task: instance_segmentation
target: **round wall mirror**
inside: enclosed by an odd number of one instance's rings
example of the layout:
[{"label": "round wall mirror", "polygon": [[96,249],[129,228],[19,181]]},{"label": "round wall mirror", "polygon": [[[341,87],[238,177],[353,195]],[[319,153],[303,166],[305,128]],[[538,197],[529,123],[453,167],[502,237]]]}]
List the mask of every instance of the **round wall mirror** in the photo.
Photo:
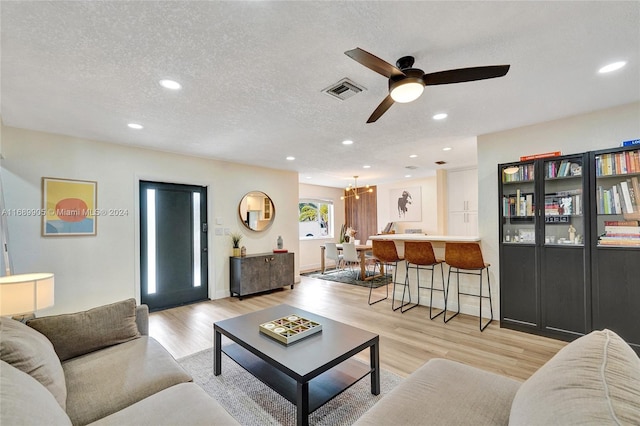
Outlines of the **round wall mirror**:
[{"label": "round wall mirror", "polygon": [[252,191],[243,196],[239,206],[239,215],[240,219],[247,228],[254,231],[264,231],[272,224],[275,217],[275,207],[272,201],[268,195],[260,191]]}]

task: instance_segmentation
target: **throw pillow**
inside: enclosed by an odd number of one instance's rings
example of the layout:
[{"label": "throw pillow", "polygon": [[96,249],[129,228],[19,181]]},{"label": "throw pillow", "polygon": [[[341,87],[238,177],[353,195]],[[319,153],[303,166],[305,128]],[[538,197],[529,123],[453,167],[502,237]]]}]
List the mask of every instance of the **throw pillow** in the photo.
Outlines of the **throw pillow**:
[{"label": "throw pillow", "polygon": [[20,322],[7,317],[0,317],[0,359],[18,369],[30,375],[48,389],[55,398],[62,409],[66,409],[67,388],[63,369],[60,361],[50,341],[42,334]]},{"label": "throw pillow", "polygon": [[140,336],[136,323],[136,302],[134,298],[76,313],[37,318],[28,321],[27,325],[37,330],[46,336],[52,343],[59,358],[63,361],[91,352],[131,340]]},{"label": "throw pillow", "polygon": [[613,424],[640,424],[640,360],[633,350],[625,341],[612,331],[605,329],[581,337],[566,346],[519,387],[512,405],[509,420],[509,425],[590,424],[596,425]]},{"label": "throw pillow", "polygon": [[66,425],[71,426],[71,421],[55,399],[45,388],[29,375],[11,366],[0,360],[0,401],[2,401],[2,408],[0,412],[0,425]]}]

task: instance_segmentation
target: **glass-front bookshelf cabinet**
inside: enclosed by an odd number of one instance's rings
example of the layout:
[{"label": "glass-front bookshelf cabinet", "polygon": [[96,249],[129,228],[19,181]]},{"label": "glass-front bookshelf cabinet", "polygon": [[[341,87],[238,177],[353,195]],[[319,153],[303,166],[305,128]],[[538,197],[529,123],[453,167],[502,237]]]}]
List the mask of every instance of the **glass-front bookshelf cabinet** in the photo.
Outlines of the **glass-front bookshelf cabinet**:
[{"label": "glass-front bookshelf cabinet", "polygon": [[590,209],[595,212],[591,233],[594,237],[591,245],[593,320],[593,329],[609,328],[615,331],[628,341],[635,350],[640,353],[640,147],[636,145],[628,148],[621,148],[592,152],[590,156],[592,173],[594,177],[591,190],[594,195]]},{"label": "glass-front bookshelf cabinet", "polygon": [[589,231],[588,196],[588,156],[584,154],[537,159],[532,161],[499,165],[500,211],[500,242],[501,326],[558,337],[571,338],[584,334],[590,326],[589,306],[590,302],[589,285],[590,273],[587,260],[587,252]]}]

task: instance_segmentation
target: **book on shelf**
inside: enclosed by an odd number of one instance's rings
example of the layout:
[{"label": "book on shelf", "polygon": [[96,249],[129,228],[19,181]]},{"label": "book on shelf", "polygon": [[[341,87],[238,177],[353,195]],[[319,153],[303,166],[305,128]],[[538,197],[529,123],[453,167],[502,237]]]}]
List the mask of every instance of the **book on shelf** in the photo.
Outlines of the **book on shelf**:
[{"label": "book on shelf", "polygon": [[636,220],[625,220],[621,221],[604,221],[604,226],[640,226],[640,221]]},{"label": "book on shelf", "polygon": [[622,196],[622,200],[621,201],[623,213],[634,213],[635,207],[632,202],[629,187],[627,181],[622,181],[619,183]]},{"label": "book on shelf", "polygon": [[605,225],[605,236],[622,235],[627,235],[636,236],[640,237],[640,226],[629,226],[619,225],[613,226],[609,225],[609,226]]},{"label": "book on shelf", "polygon": [[[600,236],[598,242],[599,245],[607,245],[636,246],[640,246],[640,225],[638,225],[638,221],[630,220],[632,221],[605,221],[605,231],[604,235]],[[615,225],[607,223],[621,223]]]}]

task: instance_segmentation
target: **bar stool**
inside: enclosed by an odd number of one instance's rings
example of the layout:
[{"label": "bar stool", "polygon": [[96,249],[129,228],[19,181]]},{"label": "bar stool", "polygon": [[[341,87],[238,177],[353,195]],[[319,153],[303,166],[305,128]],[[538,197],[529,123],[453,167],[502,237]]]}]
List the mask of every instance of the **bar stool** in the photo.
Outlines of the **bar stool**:
[{"label": "bar stool", "polygon": [[[403,305],[395,307],[395,290],[396,284],[401,284],[406,286],[406,283],[396,283],[397,271],[397,263],[404,259],[398,255],[394,241],[390,240],[373,240],[372,245],[372,249],[373,255],[377,262],[383,265],[387,268],[392,267],[394,268],[394,272],[392,276],[393,285],[392,304],[392,310],[394,311],[403,307]],[[372,280],[370,281],[369,304],[370,305],[377,303],[388,298],[388,287],[389,283],[386,284],[386,297],[373,302],[371,302],[371,294],[373,286]],[[409,303],[412,301],[409,293]]]},{"label": "bar stool", "polygon": [[[447,285],[445,293],[445,307],[444,322],[446,323],[460,313],[460,294],[479,297],[479,321],[480,331],[482,331],[492,322],[493,318],[489,271],[489,264],[484,262],[479,244],[477,243],[451,243],[447,242],[445,248],[445,261],[449,266]],[[478,294],[460,292],[459,285],[459,273],[460,274],[477,275],[480,277],[480,289]],[[458,309],[456,313],[447,319],[446,311],[448,304],[448,298],[450,294],[449,285],[451,273],[454,268],[457,279],[457,299]],[[482,299],[489,299],[490,313],[490,319],[483,327],[482,322]],[[482,273],[486,269],[489,296],[483,296],[482,291]]]},{"label": "bar stool", "polygon": [[[409,269],[416,269],[416,278],[418,295],[416,304],[406,309],[400,309],[403,313],[419,305],[420,303],[420,289],[430,289],[429,317],[432,320],[445,312],[444,309],[435,315],[432,314],[433,300],[433,290],[442,291],[446,297],[444,283],[443,266],[444,260],[436,258],[431,242],[426,241],[404,241],[404,256],[406,263],[407,273],[405,279],[405,291],[409,286]],[[420,285],[420,270],[431,270],[431,283],[429,287],[424,287]],[[434,270],[437,265],[440,265],[442,284],[442,289],[438,289],[434,288]],[[403,290],[403,297],[402,301],[404,307],[404,296],[405,292]]]}]

